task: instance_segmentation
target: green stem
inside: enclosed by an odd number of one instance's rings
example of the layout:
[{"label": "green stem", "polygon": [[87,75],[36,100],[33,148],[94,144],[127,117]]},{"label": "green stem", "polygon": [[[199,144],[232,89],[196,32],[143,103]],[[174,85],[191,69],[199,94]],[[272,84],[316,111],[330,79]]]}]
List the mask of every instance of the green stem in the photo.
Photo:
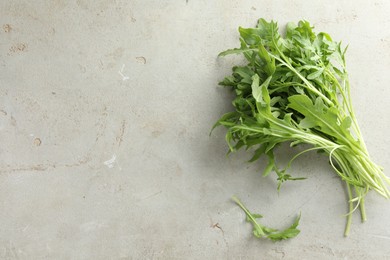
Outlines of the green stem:
[{"label": "green stem", "polygon": [[236,196],[232,196],[232,200],[244,211],[247,217],[251,219],[251,221],[256,228],[260,233],[261,236],[266,236],[266,234],[265,234],[262,226],[258,224],[256,220],[252,215],[250,212],[241,202]]},{"label": "green stem", "polygon": [[[352,212],[354,207],[353,208],[353,203],[352,199],[353,199],[351,188],[349,184],[347,182],[347,189],[349,201],[349,213],[351,213]],[[352,214],[348,214],[347,217],[347,221],[345,229],[344,236],[348,236],[350,231],[350,227],[352,222]]]},{"label": "green stem", "polygon": [[269,91],[270,95],[271,94],[275,92],[280,90],[281,89],[292,86],[299,86],[307,89],[310,90],[310,89],[307,85],[299,83],[292,82],[290,83],[273,83],[274,86],[277,86],[277,88],[271,89]]},{"label": "green stem", "polygon": [[366,147],[366,145],[363,139],[359,125],[355,116],[355,114],[353,108],[349,82],[348,75],[345,76],[347,77],[345,81],[347,91],[348,101],[349,102],[347,102],[350,107],[350,113],[352,120],[354,124],[354,128],[356,132],[358,139],[362,147],[364,152],[368,155],[368,151]]},{"label": "green stem", "polygon": [[361,197],[360,202],[360,206],[361,218],[362,222],[365,222],[367,220],[365,206],[365,202],[364,197],[365,196]]}]

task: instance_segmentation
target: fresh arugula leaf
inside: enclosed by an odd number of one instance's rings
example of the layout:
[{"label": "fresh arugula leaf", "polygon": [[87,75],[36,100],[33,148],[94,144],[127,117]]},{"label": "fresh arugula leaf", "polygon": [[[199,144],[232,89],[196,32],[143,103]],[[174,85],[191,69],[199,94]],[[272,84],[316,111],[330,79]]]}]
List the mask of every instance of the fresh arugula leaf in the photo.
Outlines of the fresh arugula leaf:
[{"label": "fresh arugula leaf", "polygon": [[279,231],[278,229],[270,228],[263,225],[259,223],[256,219],[264,217],[262,215],[250,212],[241,202],[236,196],[233,196],[232,199],[246,214],[246,221],[252,224],[253,228],[253,233],[255,237],[260,238],[267,238],[273,241],[278,241],[295,237],[301,232],[297,229],[300,219],[300,215],[297,217],[292,225],[284,230]]},{"label": "fresh arugula leaf", "polygon": [[259,83],[259,77],[256,73],[252,78],[253,82],[251,86],[252,88],[252,94],[255,100],[261,104],[261,105],[266,106],[270,103],[270,99],[268,94],[267,93],[267,89],[270,82],[272,78],[271,76],[266,79],[260,86]]},{"label": "fresh arugula leaf", "polygon": [[340,120],[339,110],[334,106],[329,108],[323,102],[321,98],[317,98],[314,105],[311,100],[308,96],[302,95],[294,95],[289,97],[288,98],[289,103],[288,107],[293,109],[305,116],[304,117],[299,124],[302,128],[315,128],[320,131],[328,135],[335,137],[340,143],[345,144],[351,143],[355,142],[350,134],[349,129],[348,130],[350,119],[344,119],[343,121],[347,120],[347,122],[343,124],[338,123]]}]

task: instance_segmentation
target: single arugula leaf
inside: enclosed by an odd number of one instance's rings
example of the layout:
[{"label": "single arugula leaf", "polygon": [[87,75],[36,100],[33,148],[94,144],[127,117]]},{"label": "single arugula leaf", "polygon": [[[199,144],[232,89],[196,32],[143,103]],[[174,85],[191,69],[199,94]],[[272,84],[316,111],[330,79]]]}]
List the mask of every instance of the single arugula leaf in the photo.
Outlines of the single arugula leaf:
[{"label": "single arugula leaf", "polygon": [[259,30],[256,28],[245,28],[239,27],[239,31],[241,38],[247,43],[245,44],[252,45],[259,44],[261,40],[260,34],[260,30]]},{"label": "single arugula leaf", "polygon": [[347,119],[346,123],[342,124],[339,123],[339,112],[337,108],[333,106],[329,108],[324,104],[320,98],[316,98],[315,104],[313,104],[310,98],[304,95],[294,95],[287,98],[290,103],[289,103],[288,107],[291,108],[304,115],[304,119],[301,120],[299,125],[303,128],[316,128],[322,132],[328,135],[335,137],[339,141],[343,143],[348,143],[353,141],[348,128],[350,119]]},{"label": "single arugula leaf", "polygon": [[213,126],[211,131],[216,127],[220,125],[228,126],[232,126],[235,125],[235,121],[237,121],[238,116],[239,118],[239,113],[238,113],[234,111],[233,112],[229,112],[223,115]]},{"label": "single arugula leaf", "polygon": [[[253,162],[257,160],[264,154],[266,147],[267,146],[263,144],[258,148],[257,148],[253,156],[248,162]],[[271,168],[268,173],[272,170],[272,167],[269,168]]]},{"label": "single arugula leaf", "polygon": [[266,154],[268,158],[268,163],[265,169],[264,170],[263,175],[264,177],[269,175],[269,174],[272,170],[276,168],[274,155],[272,150],[271,150],[267,152],[266,153]]},{"label": "single arugula leaf", "polygon": [[233,48],[235,49],[230,49],[222,52],[218,54],[219,57],[223,57],[224,56],[234,54],[241,54],[255,51],[255,49],[241,48]]},{"label": "single arugula leaf", "polygon": [[318,78],[322,73],[323,73],[324,69],[325,68],[321,68],[317,70],[318,71],[313,72],[306,77],[311,80]]},{"label": "single arugula leaf", "polygon": [[275,59],[271,57],[270,56],[265,48],[262,44],[259,44],[259,50],[258,52],[260,59],[264,65],[263,64],[263,69],[265,72],[269,77],[273,75],[276,69],[275,64]]},{"label": "single arugula leaf", "polygon": [[226,77],[225,78],[225,79],[219,83],[219,85],[228,86],[234,86],[238,84],[235,82],[235,78],[232,76],[228,76]]},{"label": "single arugula leaf", "polygon": [[271,76],[266,79],[261,85],[259,85],[259,81],[260,79],[257,73],[252,78],[253,81],[251,87],[252,85],[252,94],[256,101],[260,103],[263,106],[269,106],[270,104],[270,99],[268,94],[267,93],[267,88],[272,78]]},{"label": "single arugula leaf", "polygon": [[296,236],[301,232],[297,228],[299,224],[300,219],[300,215],[297,217],[292,225],[286,229],[280,231],[277,229],[266,227],[258,222],[256,219],[264,217],[262,215],[250,212],[241,202],[236,196],[233,196],[232,199],[246,214],[246,221],[252,224],[253,228],[253,233],[255,237],[260,238],[267,238],[273,241],[278,241],[288,239]]}]

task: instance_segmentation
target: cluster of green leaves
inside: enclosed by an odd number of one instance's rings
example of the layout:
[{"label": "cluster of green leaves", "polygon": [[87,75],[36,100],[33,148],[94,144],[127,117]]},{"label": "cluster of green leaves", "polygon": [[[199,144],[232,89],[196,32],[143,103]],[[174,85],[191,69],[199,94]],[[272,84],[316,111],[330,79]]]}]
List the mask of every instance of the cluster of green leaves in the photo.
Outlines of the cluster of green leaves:
[{"label": "cluster of green leaves", "polygon": [[[273,171],[277,174],[278,190],[286,180],[297,180],[302,178],[290,176],[286,171],[293,161],[304,152],[315,150],[324,152],[328,155],[331,166],[347,185],[350,211],[348,215],[345,233],[347,236],[351,220],[351,213],[360,207],[363,222],[366,218],[364,207],[364,197],[371,188],[388,199],[390,194],[386,184],[390,179],[383,174],[381,167],[372,162],[365,146],[352,106],[349,82],[345,59],[346,48],[342,48],[340,42],[336,42],[326,33],[315,33],[308,21],[301,21],[297,24],[288,23],[284,37],[279,34],[277,23],[273,21],[268,22],[261,18],[255,28],[239,28],[241,47],[221,52],[219,56],[231,54],[243,54],[248,63],[244,66],[234,66],[232,74],[224,79],[220,84],[232,88],[237,96],[233,101],[234,111],[227,113],[220,118],[214,127],[221,125],[227,128],[226,140],[231,152],[244,147],[255,151],[250,162],[258,160],[263,154],[268,157],[268,163],[264,171],[264,177]],[[292,147],[303,143],[312,145],[312,147],[294,156],[283,170],[278,168],[275,162],[274,150],[280,143],[288,142]]]},{"label": "cluster of green leaves", "polygon": [[299,223],[300,219],[300,215],[296,218],[293,224],[289,227],[281,231],[277,229],[269,228],[265,226],[260,224],[256,219],[262,218],[263,216],[255,213],[251,213],[241,202],[237,197],[233,196],[232,198],[235,203],[245,212],[246,216],[246,221],[251,223],[253,227],[253,235],[258,238],[268,238],[273,241],[278,241],[287,239],[295,237],[301,232],[297,227]]}]

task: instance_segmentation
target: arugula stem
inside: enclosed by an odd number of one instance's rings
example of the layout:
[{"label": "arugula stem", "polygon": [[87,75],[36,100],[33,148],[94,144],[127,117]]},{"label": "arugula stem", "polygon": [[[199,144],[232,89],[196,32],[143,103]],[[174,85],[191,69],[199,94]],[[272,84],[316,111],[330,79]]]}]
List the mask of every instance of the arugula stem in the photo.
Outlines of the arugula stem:
[{"label": "arugula stem", "polygon": [[[348,102],[347,102],[351,107],[351,117],[354,123],[355,128],[358,136],[359,142],[361,143],[362,147],[367,155],[368,155],[368,151],[366,147],[366,145],[362,136],[361,131],[353,110],[352,101],[350,90],[350,87],[349,80],[347,77],[346,82],[346,86],[348,98]],[[348,78],[348,75],[347,76]]]},{"label": "arugula stem", "polygon": [[332,72],[330,72],[328,68],[325,67],[325,70],[324,70],[327,74],[329,76],[333,79],[332,80],[338,89],[341,94],[344,101],[343,103],[347,108],[348,112],[351,117],[353,123],[353,127],[356,134],[359,142],[362,146],[364,152],[368,154],[366,146],[361,134],[361,131],[354,113],[350,91],[350,87],[349,82],[348,75],[345,76],[348,77],[344,80],[347,93],[343,90],[339,82]]},{"label": "arugula stem", "polygon": [[[347,183],[347,189],[349,201],[349,212],[352,212],[354,207],[353,206],[353,202],[352,200],[353,198],[351,189],[350,184]],[[348,236],[350,231],[350,227],[352,222],[352,214],[348,214],[347,217],[347,221],[345,229],[344,236]]]},{"label": "arugula stem", "polygon": [[256,220],[249,211],[241,202],[236,196],[233,196],[232,199],[245,213],[246,215],[251,221],[255,227],[258,232],[263,236],[266,236],[266,234],[265,234],[262,226],[258,224]]},{"label": "arugula stem", "polygon": [[269,92],[271,94],[280,90],[281,89],[285,88],[286,87],[295,86],[299,86],[304,88],[309,89],[308,86],[307,86],[304,84],[293,82],[289,83],[283,83],[273,84],[278,86],[279,87],[272,89],[270,89]]},{"label": "arugula stem", "polygon": [[365,222],[367,219],[365,207],[365,202],[364,197],[362,197],[360,202],[360,206],[361,218],[362,222]]}]

